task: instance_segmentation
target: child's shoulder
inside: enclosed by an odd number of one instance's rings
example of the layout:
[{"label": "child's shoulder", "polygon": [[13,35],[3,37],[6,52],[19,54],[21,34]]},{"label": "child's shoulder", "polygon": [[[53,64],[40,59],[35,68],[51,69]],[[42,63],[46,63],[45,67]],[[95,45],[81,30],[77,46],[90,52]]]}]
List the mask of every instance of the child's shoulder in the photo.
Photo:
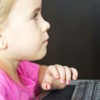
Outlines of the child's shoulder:
[{"label": "child's shoulder", "polygon": [[6,78],[3,71],[0,69],[0,97],[1,99],[0,100],[4,97],[5,97],[6,94],[7,84],[8,86]]},{"label": "child's shoulder", "polygon": [[19,65],[17,70],[18,74],[18,75],[26,77],[31,76],[32,76],[33,72],[35,76],[36,72],[37,74],[39,70],[39,65],[33,62],[27,61],[21,61]]},{"label": "child's shoulder", "polygon": [[22,61],[19,63],[19,67],[29,68],[32,67],[38,67],[39,65],[33,62],[27,61]]},{"label": "child's shoulder", "polygon": [[19,64],[18,69],[25,71],[30,71],[34,69],[35,69],[35,70],[39,68],[39,65],[33,62],[27,61],[21,61]]},{"label": "child's shoulder", "polygon": [[0,89],[2,84],[2,86],[6,86],[8,78],[7,74],[0,68]]}]

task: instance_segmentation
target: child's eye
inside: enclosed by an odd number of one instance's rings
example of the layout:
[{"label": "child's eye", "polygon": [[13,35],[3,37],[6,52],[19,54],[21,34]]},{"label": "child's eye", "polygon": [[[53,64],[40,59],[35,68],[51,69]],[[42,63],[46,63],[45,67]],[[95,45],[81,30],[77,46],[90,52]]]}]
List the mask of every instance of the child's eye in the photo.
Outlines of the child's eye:
[{"label": "child's eye", "polygon": [[38,13],[35,13],[35,15],[33,17],[34,20],[37,20],[37,17]]}]

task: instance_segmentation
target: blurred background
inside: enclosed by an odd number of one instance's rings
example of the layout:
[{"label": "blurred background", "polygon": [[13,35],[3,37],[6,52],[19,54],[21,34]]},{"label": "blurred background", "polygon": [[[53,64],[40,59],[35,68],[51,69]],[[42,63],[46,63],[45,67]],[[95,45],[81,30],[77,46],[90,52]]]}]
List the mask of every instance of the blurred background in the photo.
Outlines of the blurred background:
[{"label": "blurred background", "polygon": [[79,79],[100,79],[100,35],[100,0],[43,0],[43,3],[42,14],[45,20],[47,20],[51,25],[51,27],[48,32],[50,37],[48,47],[47,54],[42,60],[35,62],[41,64],[50,65],[57,64],[66,65],[70,67],[74,67],[78,70],[79,74]]}]

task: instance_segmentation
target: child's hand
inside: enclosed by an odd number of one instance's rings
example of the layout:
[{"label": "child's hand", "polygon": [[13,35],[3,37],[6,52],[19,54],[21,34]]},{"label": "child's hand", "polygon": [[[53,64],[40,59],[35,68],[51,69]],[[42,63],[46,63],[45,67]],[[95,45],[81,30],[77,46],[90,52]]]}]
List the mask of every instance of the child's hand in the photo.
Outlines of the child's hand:
[{"label": "child's hand", "polygon": [[78,73],[76,69],[74,68],[70,68],[66,66],[56,65],[50,65],[52,66],[48,66],[45,72],[45,74],[44,78],[42,82],[42,89],[46,90],[61,89],[65,87],[66,87],[66,85],[70,84],[71,76],[73,80],[76,80],[78,76]]}]

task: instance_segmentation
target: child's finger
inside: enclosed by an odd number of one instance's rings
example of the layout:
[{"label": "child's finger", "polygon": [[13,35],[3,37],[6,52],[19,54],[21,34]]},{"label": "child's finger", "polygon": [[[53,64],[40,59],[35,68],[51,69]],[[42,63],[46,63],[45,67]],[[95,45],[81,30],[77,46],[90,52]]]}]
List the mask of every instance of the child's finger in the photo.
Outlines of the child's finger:
[{"label": "child's finger", "polygon": [[46,71],[46,73],[51,76],[52,76],[57,79],[59,78],[59,74],[57,69],[56,68],[56,67],[51,65],[51,66],[48,67]]},{"label": "child's finger", "polygon": [[46,71],[43,81],[41,85],[42,85],[42,89],[47,90],[51,89],[51,86],[53,82],[54,78],[59,78],[59,74],[56,68],[57,67],[50,65],[52,66],[49,66],[46,70]]},{"label": "child's finger", "polygon": [[45,75],[41,85],[42,89],[47,90],[51,89],[51,85],[53,81],[53,78],[49,75],[45,73]]},{"label": "child's finger", "polygon": [[66,73],[66,83],[67,85],[70,84],[71,76],[71,72],[69,68],[70,67],[64,66]]},{"label": "child's finger", "polygon": [[70,68],[72,75],[73,73],[72,78],[74,80],[76,80],[78,76],[78,71],[74,68]]},{"label": "child's finger", "polygon": [[60,76],[60,83],[65,83],[66,79],[66,75],[64,67],[60,65],[55,65],[57,69]]},{"label": "child's finger", "polygon": [[51,88],[51,87],[50,83],[47,83],[43,82],[42,85],[42,89],[45,90],[50,90]]}]

